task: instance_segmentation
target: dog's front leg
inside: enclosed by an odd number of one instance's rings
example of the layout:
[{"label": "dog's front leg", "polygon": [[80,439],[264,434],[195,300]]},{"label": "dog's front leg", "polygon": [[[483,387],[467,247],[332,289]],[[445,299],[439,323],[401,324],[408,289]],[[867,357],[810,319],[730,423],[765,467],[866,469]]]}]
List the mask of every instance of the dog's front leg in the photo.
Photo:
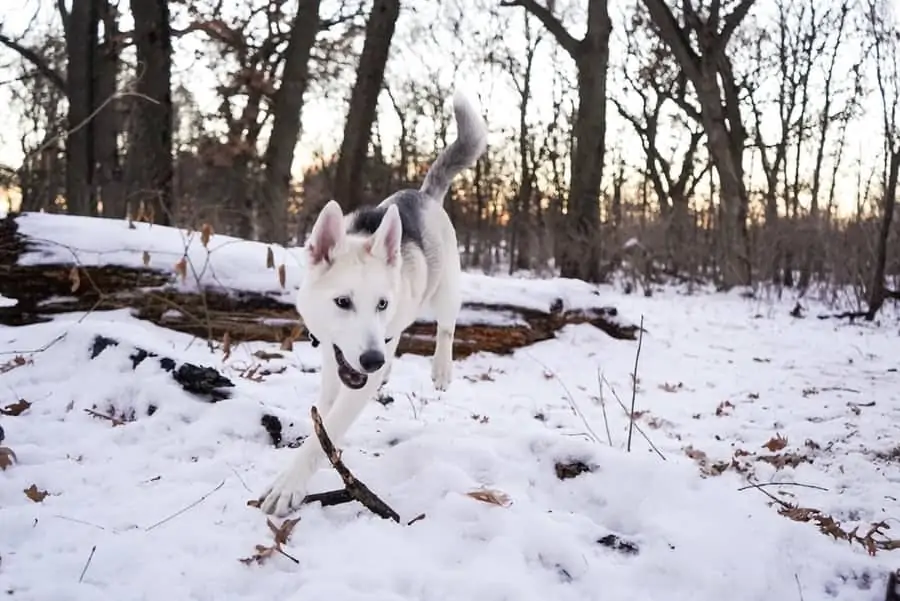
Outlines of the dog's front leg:
[{"label": "dog's front leg", "polygon": [[432,378],[436,391],[446,391],[452,380],[452,354],[456,323],[461,309],[461,293],[458,281],[458,273],[452,277],[448,276],[436,292],[433,306],[437,324],[436,331],[436,343],[435,350],[432,360]]},{"label": "dog's front leg", "polygon": [[[284,516],[300,506],[307,493],[308,482],[326,458],[316,434],[311,432],[298,450],[291,464],[264,493],[260,506],[264,512]],[[362,389],[353,390],[339,385],[334,403],[328,412],[323,414],[322,422],[329,437],[336,446],[340,444],[349,428],[360,414],[380,384],[383,376],[383,371],[370,375],[367,383]]]}]

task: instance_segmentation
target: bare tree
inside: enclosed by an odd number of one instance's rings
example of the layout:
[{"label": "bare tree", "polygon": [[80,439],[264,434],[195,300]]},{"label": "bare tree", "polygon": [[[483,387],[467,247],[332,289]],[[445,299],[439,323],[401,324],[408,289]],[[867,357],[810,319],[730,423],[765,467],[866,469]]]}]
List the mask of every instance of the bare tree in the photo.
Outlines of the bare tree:
[{"label": "bare tree", "polygon": [[334,182],[334,197],[346,211],[354,209],[361,203],[363,188],[363,169],[367,155],[380,92],[384,81],[385,69],[396,23],[400,12],[400,0],[375,0],[368,20],[363,48],[359,59],[356,82],[352,90]]},{"label": "bare tree", "polygon": [[886,166],[883,176],[882,207],[881,224],[877,240],[874,260],[868,294],[868,309],[865,316],[867,320],[872,321],[887,299],[900,300],[900,290],[888,288],[885,278],[889,240],[895,208],[900,166],[900,98],[900,33],[889,3],[884,0],[867,0],[867,28],[872,40],[877,87],[882,109],[882,121]]},{"label": "bare tree", "polygon": [[[728,54],[728,43],[756,0],[740,0],[733,2],[714,0],[702,11],[690,0],[682,1],[683,24],[679,22],[664,0],[643,0],[657,33],[670,49],[693,87],[701,108],[700,119],[707,137],[707,145],[720,185],[720,213],[719,233],[723,260],[721,277],[723,287],[750,284],[752,276],[748,242],[747,221],[749,199],[744,180],[743,154],[746,135],[741,114],[741,104],[731,60]],[[729,3],[735,5],[730,12],[723,13]]]},{"label": "bare tree", "polygon": [[502,0],[501,6],[521,6],[539,20],[575,63],[578,75],[578,108],[573,129],[574,147],[571,157],[571,170],[566,217],[561,235],[562,239],[557,241],[557,264],[563,277],[573,277],[596,282],[600,277],[599,201],[603,172],[606,144],[606,92],[609,61],[609,40],[612,28],[607,0],[591,0],[588,5],[586,34],[580,40],[572,36],[550,8],[552,3],[544,7],[533,0]]},{"label": "bare tree", "polygon": [[283,244],[287,242],[288,232],[286,220],[294,151],[300,134],[301,112],[308,83],[310,54],[319,30],[319,0],[299,0],[299,5],[292,24],[292,28],[287,47],[282,76],[282,81],[272,100],[272,129],[264,156],[265,178],[263,185],[263,196],[265,203],[260,212],[262,239]]}]

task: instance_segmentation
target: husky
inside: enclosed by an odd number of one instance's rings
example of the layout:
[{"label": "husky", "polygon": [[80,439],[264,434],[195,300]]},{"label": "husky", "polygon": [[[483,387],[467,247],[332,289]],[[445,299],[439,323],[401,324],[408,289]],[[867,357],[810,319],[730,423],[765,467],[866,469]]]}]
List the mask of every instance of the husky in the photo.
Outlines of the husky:
[{"label": "husky", "polygon": [[[487,148],[487,126],[465,95],[458,91],[452,97],[458,137],[433,162],[419,190],[405,189],[391,195],[376,206],[363,208],[345,216],[337,201],[329,201],[319,214],[304,247],[307,271],[296,297],[296,308],[310,335],[322,351],[321,387],[317,407],[330,438],[337,445],[388,376],[402,332],[418,318],[423,309],[431,308],[437,325],[431,377],[436,391],[446,391],[452,380],[452,352],[456,323],[461,308],[460,259],[455,229],[442,204],[454,176],[473,165]],[[326,458],[316,435],[308,435],[291,462],[259,498],[263,512],[283,516],[298,508],[307,494],[307,483]]]}]

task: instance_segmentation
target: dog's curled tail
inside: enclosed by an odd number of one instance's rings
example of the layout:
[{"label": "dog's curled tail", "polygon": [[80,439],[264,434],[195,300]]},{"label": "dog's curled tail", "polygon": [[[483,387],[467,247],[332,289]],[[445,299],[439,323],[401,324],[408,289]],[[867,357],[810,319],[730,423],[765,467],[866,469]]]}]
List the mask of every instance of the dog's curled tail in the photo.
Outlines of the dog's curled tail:
[{"label": "dog's curled tail", "polygon": [[453,97],[454,110],[457,127],[457,137],[437,158],[430,168],[420,189],[423,194],[441,203],[454,177],[465,169],[473,165],[487,148],[487,126],[478,111],[461,91],[456,91]]}]

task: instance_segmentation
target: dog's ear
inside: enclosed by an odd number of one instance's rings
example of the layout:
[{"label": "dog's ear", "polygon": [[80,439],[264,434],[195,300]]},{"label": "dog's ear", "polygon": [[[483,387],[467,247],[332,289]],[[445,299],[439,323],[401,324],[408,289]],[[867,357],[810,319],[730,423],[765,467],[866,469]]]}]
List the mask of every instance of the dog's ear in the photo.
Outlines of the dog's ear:
[{"label": "dog's ear", "polygon": [[402,233],[402,224],[397,206],[392,204],[387,209],[381,223],[368,242],[366,247],[373,255],[381,257],[390,265],[396,265],[399,258]]},{"label": "dog's ear", "polygon": [[313,265],[317,265],[324,261],[330,261],[332,252],[344,236],[343,212],[336,201],[332,200],[327,203],[318,216],[306,244],[307,251]]}]

